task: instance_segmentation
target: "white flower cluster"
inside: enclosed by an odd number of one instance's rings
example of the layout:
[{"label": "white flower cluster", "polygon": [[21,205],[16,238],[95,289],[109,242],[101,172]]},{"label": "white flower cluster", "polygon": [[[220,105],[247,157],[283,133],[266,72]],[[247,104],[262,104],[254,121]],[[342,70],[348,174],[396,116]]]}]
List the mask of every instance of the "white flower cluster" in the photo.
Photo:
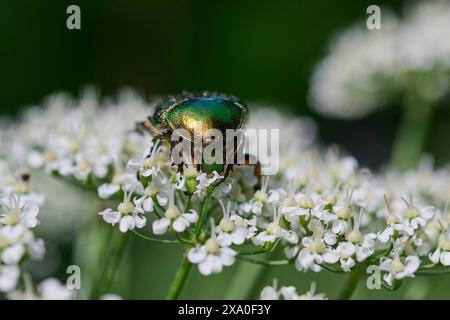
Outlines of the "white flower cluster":
[{"label": "white flower cluster", "polygon": [[294,286],[289,286],[285,287],[277,288],[277,282],[275,279],[272,286],[267,286],[261,291],[260,298],[262,300],[325,300],[327,299],[325,295],[321,293],[322,294],[315,294],[315,283],[312,283],[309,291],[304,294],[299,294]]},{"label": "white flower cluster", "polygon": [[[18,143],[24,144],[23,148],[15,147],[19,150],[24,149],[28,151],[20,158],[33,168],[44,168],[46,172],[54,174],[88,184],[97,186],[106,180],[117,184],[128,178],[123,171],[124,157],[128,158],[144,150],[146,142],[142,135],[133,130],[135,122],[145,120],[150,111],[150,107],[145,104],[141,98],[131,91],[122,91],[116,101],[108,100],[100,102],[96,91],[92,89],[86,89],[79,101],[74,101],[66,95],[58,94],[50,97],[43,108],[37,107],[27,110],[19,126],[18,133],[20,138]],[[101,191],[106,193],[110,192],[111,186]],[[111,177],[113,171],[115,175]]]},{"label": "white flower cluster", "polygon": [[327,57],[319,63],[312,78],[310,94],[311,101],[316,110],[330,117],[345,118],[355,118],[363,116],[384,105],[394,94],[406,92],[410,94],[413,92],[423,100],[432,102],[440,98],[449,91],[450,49],[450,41],[448,35],[450,28],[450,1],[445,0],[420,2],[409,10],[404,18],[400,19],[382,9],[382,30],[368,30],[363,22],[358,26],[352,27],[339,36],[333,44]]},{"label": "white flower cluster", "polygon": [[172,166],[168,146],[155,140],[143,155],[129,160],[125,172],[138,179],[118,185],[112,191],[123,194],[123,199],[115,209],[109,208],[99,213],[105,221],[113,225],[118,224],[121,232],[144,228],[149,219],[155,236],[171,233],[178,240],[188,246],[187,257],[190,262],[197,265],[201,274],[208,275],[221,272],[224,266],[231,266],[245,251],[238,248],[256,247],[257,251],[264,252],[283,246],[287,258],[300,271],[320,271],[324,269],[340,272],[348,272],[358,265],[379,265],[387,284],[392,286],[394,280],[413,276],[420,266],[432,267],[437,264],[448,265],[447,251],[449,239],[447,215],[443,208],[449,200],[450,174],[447,169],[435,170],[427,163],[414,172],[375,175],[359,167],[357,161],[349,156],[340,157],[333,148],[323,152],[311,148],[291,150],[293,160],[275,177],[256,177],[253,167],[235,166],[227,177],[215,172],[208,175],[190,167]]},{"label": "white flower cluster", "polygon": [[[29,273],[22,266],[30,258],[36,260],[42,259],[45,253],[45,241],[35,236],[35,229],[39,224],[38,216],[44,203],[44,196],[41,192],[46,189],[46,184],[35,180],[32,187],[30,183],[30,168],[45,168],[46,172],[72,178],[83,183],[86,188],[89,183],[98,183],[103,175],[98,164],[93,162],[81,170],[79,159],[96,150],[108,172],[113,172],[110,167],[120,163],[118,156],[135,153],[135,148],[143,148],[140,135],[126,131],[123,121],[125,117],[138,117],[139,113],[145,114],[144,107],[135,94],[127,91],[123,92],[119,100],[120,108],[112,102],[108,102],[106,106],[98,107],[95,92],[87,89],[81,102],[77,105],[67,96],[63,94],[55,95],[49,99],[45,108],[36,107],[28,109],[19,122],[4,118],[0,119],[0,293],[5,293],[9,299],[22,299],[57,300],[76,299],[75,291],[70,289],[55,278],[44,279],[34,290]],[[92,122],[96,115],[105,121],[101,124]],[[100,299],[118,299],[117,295],[106,295]],[[101,139],[107,146],[103,146],[97,139]],[[34,186],[39,186],[39,192],[34,191]],[[119,165],[113,170],[119,172]]]},{"label": "white flower cluster", "polygon": [[[17,139],[2,139],[7,154],[17,165],[29,164],[88,188],[93,188],[101,199],[117,200],[116,204],[99,212],[104,221],[125,233],[130,231],[151,241],[183,243],[186,248],[185,257],[204,275],[216,274],[245,256],[283,249],[287,263],[292,263],[298,271],[318,271],[348,272],[357,267],[379,265],[387,286],[394,286],[405,277],[411,277],[424,270],[450,266],[450,213],[445,206],[450,200],[450,170],[434,169],[430,162],[425,162],[416,170],[404,173],[390,172],[375,174],[359,166],[354,157],[341,155],[332,148],[321,150],[312,146],[314,128],[302,130],[311,135],[301,143],[287,143],[290,139],[282,139],[280,145],[282,161],[278,175],[259,177],[253,166],[234,166],[230,172],[203,173],[198,167],[173,165],[168,144],[136,131],[134,121],[144,121],[152,109],[130,92],[115,102],[99,103],[95,95],[87,92],[78,104],[63,96],[54,97],[45,109],[31,109],[15,129],[8,127],[0,133],[4,136],[13,136]],[[25,253],[42,252],[40,242],[33,237],[31,230],[38,223],[36,218],[41,198],[28,190],[27,176],[11,177],[8,173],[16,171],[2,165],[0,169],[1,206],[0,221],[0,252],[2,256],[0,283],[8,291],[14,289],[19,275],[17,266]],[[299,133],[298,120],[279,116],[280,137],[296,137]],[[273,288],[274,295],[287,299],[297,296],[290,288],[279,291]],[[253,121],[267,118],[267,111],[252,114]],[[25,232],[20,237],[17,230]]]},{"label": "white flower cluster", "polygon": [[[257,177],[252,166],[235,166],[229,174],[215,172],[208,174],[200,172],[194,167],[181,167],[172,165],[169,146],[146,135],[139,136],[131,154],[124,146],[132,131],[123,129],[116,139],[122,145],[107,159],[120,159],[119,164],[109,167],[107,176],[102,177],[92,174],[82,177],[86,183],[93,181],[101,198],[121,199],[115,207],[102,210],[99,214],[108,223],[119,228],[121,232],[145,228],[150,220],[152,233],[156,236],[172,234],[177,241],[188,246],[186,256],[191,263],[196,264],[203,276],[221,272],[224,266],[230,266],[247,251],[239,248],[257,247],[256,251],[263,252],[283,247],[287,258],[300,271],[320,271],[324,269],[347,273],[360,264],[376,264],[380,266],[387,284],[392,286],[394,281],[414,275],[421,267],[448,266],[448,225],[445,204],[450,200],[448,170],[435,170],[429,165],[424,165],[414,172],[400,173],[390,172],[379,175],[372,174],[367,170],[359,168],[356,160],[348,156],[341,157],[334,149],[319,151],[306,144],[289,145],[283,155],[283,165],[278,175],[271,177]],[[79,151],[73,150],[64,154],[73,165]],[[289,120],[285,119],[284,134],[293,134],[295,126],[289,126]],[[81,177],[72,170],[72,175],[77,179]],[[53,130],[48,130],[47,136],[53,136]]]},{"label": "white flower cluster", "polygon": [[43,202],[43,196],[30,190],[28,182],[29,176],[25,173],[17,175],[11,174],[11,164],[0,158],[0,292],[9,292],[15,289],[19,280],[21,273],[21,263],[28,257],[36,259],[42,258],[45,252],[44,244],[42,240],[35,237],[33,229],[38,225],[38,220],[39,208]]}]

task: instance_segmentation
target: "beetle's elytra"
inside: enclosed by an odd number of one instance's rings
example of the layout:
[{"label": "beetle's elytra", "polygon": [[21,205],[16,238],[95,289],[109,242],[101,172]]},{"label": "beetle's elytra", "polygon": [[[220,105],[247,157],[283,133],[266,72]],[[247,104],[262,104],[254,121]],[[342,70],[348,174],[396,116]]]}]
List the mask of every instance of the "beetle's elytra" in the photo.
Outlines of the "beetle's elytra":
[{"label": "beetle's elytra", "polygon": [[246,105],[236,97],[222,94],[212,93],[204,93],[200,95],[182,95],[167,99],[157,106],[154,114],[149,117],[150,125],[150,131],[159,138],[164,139],[170,138],[170,134],[177,129],[186,129],[193,134],[196,123],[200,123],[203,130],[213,129],[217,129],[223,132],[227,129],[238,129],[242,127],[248,114],[248,109]]},{"label": "beetle's elytra", "polygon": [[[151,132],[154,137],[164,141],[170,142],[171,134],[178,129],[186,129],[192,137],[195,133],[196,126],[201,125],[202,132],[211,129],[216,129],[221,131],[225,137],[226,129],[231,129],[236,130],[242,128],[248,115],[248,108],[241,100],[234,96],[216,93],[205,93],[199,94],[185,94],[169,98],[158,104],[153,115],[149,116],[148,120],[144,126]],[[198,168],[203,172],[210,172],[214,170],[225,175],[231,168],[231,166],[220,164],[207,165],[204,163]]]}]

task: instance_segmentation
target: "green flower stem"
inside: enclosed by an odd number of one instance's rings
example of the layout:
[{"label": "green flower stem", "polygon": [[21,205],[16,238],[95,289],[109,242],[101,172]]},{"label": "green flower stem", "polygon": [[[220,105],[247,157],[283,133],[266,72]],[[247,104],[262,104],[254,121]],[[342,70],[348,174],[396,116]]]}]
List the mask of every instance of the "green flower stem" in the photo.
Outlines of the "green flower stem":
[{"label": "green flower stem", "polygon": [[250,263],[263,265],[272,266],[281,266],[288,265],[292,263],[292,261],[288,260],[270,260],[270,261],[254,259],[249,257],[243,256],[238,255],[237,258],[243,261],[249,262]]},{"label": "green flower stem", "polygon": [[415,95],[411,95],[406,101],[404,108],[402,122],[396,136],[392,153],[391,166],[396,169],[405,170],[413,168],[418,165],[426,140],[427,134],[433,115],[434,107]]},{"label": "green flower stem", "polygon": [[[177,300],[185,283],[192,267],[192,265],[189,261],[186,254],[184,254],[182,262],[177,272],[169,289],[167,296],[167,300]],[[195,239],[198,240],[203,226],[207,219],[207,212],[206,208],[207,206],[208,194],[201,204],[200,213],[200,217],[195,228]],[[188,196],[187,200],[185,204],[185,212],[189,208],[191,200],[191,196]]]},{"label": "green flower stem", "polygon": [[258,250],[254,250],[238,252],[239,257],[240,256],[251,255],[255,255],[265,253],[271,250],[269,249],[256,249]]},{"label": "green flower stem", "polygon": [[94,288],[91,296],[95,299],[99,298],[101,294],[108,293],[113,285],[117,275],[123,255],[125,251],[128,238],[128,234],[119,232],[115,232],[115,240],[112,246],[104,265],[104,270],[101,275],[96,287]]},{"label": "green flower stem", "polygon": [[178,270],[169,289],[169,291],[167,297],[168,300],[174,300],[178,299],[178,298],[190,272],[192,265],[189,261],[186,255],[184,255],[183,258],[181,265]]},{"label": "green flower stem", "polygon": [[341,269],[337,269],[330,266],[324,263],[320,265],[323,269],[333,273],[341,274],[345,272]]},{"label": "green flower stem", "polygon": [[131,230],[131,232],[135,234],[137,236],[145,240],[157,243],[168,244],[182,244],[180,241],[176,240],[170,240],[153,238],[148,236],[146,236],[134,230]]},{"label": "green flower stem", "polygon": [[198,222],[195,228],[195,239],[198,240],[199,238],[203,227],[206,222],[208,214],[206,209],[209,196],[208,194],[204,199],[201,204],[199,221]]},{"label": "green flower stem", "polygon": [[187,212],[189,210],[191,203],[192,195],[187,195],[186,201],[184,207],[184,212]]},{"label": "green flower stem", "polygon": [[363,276],[365,272],[366,268],[362,265],[360,266],[356,266],[350,273],[348,279],[345,284],[341,292],[338,297],[339,300],[349,300],[352,296],[357,287],[359,282]]}]

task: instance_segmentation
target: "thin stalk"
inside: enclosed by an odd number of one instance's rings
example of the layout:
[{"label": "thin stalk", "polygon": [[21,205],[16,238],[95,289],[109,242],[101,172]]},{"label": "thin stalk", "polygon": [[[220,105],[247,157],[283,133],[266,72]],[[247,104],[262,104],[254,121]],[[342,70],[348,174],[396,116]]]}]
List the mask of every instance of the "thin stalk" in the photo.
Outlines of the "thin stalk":
[{"label": "thin stalk", "polygon": [[358,284],[364,274],[365,270],[366,269],[362,266],[357,266],[357,267],[353,269],[349,275],[348,279],[344,285],[344,286],[341,292],[338,297],[339,300],[349,300],[352,296],[357,287]]},{"label": "thin stalk", "polygon": [[104,272],[102,272],[100,279],[93,291],[92,296],[94,299],[98,298],[101,294],[109,292],[115,281],[122,258],[125,251],[128,238],[129,238],[127,234],[116,232],[116,238],[110,251],[109,251],[107,259],[104,266]]},{"label": "thin stalk", "polygon": [[240,256],[251,255],[255,255],[265,253],[271,250],[269,249],[256,249],[258,250],[254,250],[238,252],[239,257]]},{"label": "thin stalk", "polygon": [[270,260],[270,261],[254,259],[246,256],[242,256],[238,255],[237,258],[243,261],[249,262],[250,263],[263,265],[268,266],[281,266],[288,265],[292,263],[290,260]]},{"label": "thin stalk", "polygon": [[176,240],[157,239],[152,237],[146,236],[134,230],[131,230],[131,232],[135,234],[137,236],[145,240],[150,241],[155,243],[170,244],[182,244],[180,241]]},{"label": "thin stalk", "polygon": [[174,300],[178,299],[178,298],[190,272],[192,265],[189,261],[186,255],[184,255],[183,258],[182,262],[174,278],[169,290],[167,297],[168,300]]},{"label": "thin stalk", "polygon": [[340,274],[345,272],[339,269],[335,269],[331,267],[326,264],[321,264],[320,266],[324,269],[328,271],[333,273],[337,273]]},{"label": "thin stalk", "polygon": [[[177,300],[190,272],[192,265],[189,261],[186,254],[184,254],[182,262],[178,270],[175,275],[167,295],[167,300]],[[198,239],[203,225],[206,220],[206,206],[207,198],[206,196],[201,205],[200,214],[200,218],[196,226],[195,231],[195,239]],[[190,206],[191,202],[191,195],[188,195],[187,199],[184,206],[184,212],[187,212]],[[180,237],[177,238],[181,241],[185,240]]]},{"label": "thin stalk", "polygon": [[195,228],[195,239],[198,240],[201,233],[203,227],[206,222],[208,214],[206,209],[209,196],[207,195],[204,199],[201,204],[200,213],[200,217],[198,222]]},{"label": "thin stalk", "polygon": [[403,111],[402,120],[396,136],[393,148],[391,160],[391,166],[396,169],[405,170],[413,168],[418,165],[425,145],[427,134],[433,115],[434,107],[416,95],[412,95],[406,99]]},{"label": "thin stalk", "polygon": [[192,195],[188,195],[184,206],[184,212],[187,212],[189,210],[191,203]]}]

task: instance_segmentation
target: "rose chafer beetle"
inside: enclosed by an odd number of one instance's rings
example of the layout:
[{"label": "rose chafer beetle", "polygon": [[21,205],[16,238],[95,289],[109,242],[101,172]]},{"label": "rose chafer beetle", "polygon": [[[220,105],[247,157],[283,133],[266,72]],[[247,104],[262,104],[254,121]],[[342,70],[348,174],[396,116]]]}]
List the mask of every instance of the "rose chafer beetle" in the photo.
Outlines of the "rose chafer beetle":
[{"label": "rose chafer beetle", "polygon": [[[225,138],[227,129],[237,130],[243,128],[249,113],[247,106],[237,97],[223,94],[205,92],[201,94],[184,94],[177,96],[171,97],[157,104],[154,114],[148,117],[147,121],[143,125],[154,137],[164,142],[173,144],[171,137],[174,132],[179,129],[183,129],[189,133],[189,137],[184,137],[190,140],[198,133],[198,125],[200,125],[202,133],[212,128],[220,131]],[[199,172],[210,173],[215,171],[225,177],[232,168],[232,165],[223,161],[220,163],[206,163],[196,164],[196,168]],[[202,139],[202,145],[203,147],[212,142],[207,139]],[[234,155],[242,145],[241,143],[236,143],[234,151]],[[245,161],[249,161],[249,156],[245,154]],[[181,170],[184,168],[180,166]]]}]

